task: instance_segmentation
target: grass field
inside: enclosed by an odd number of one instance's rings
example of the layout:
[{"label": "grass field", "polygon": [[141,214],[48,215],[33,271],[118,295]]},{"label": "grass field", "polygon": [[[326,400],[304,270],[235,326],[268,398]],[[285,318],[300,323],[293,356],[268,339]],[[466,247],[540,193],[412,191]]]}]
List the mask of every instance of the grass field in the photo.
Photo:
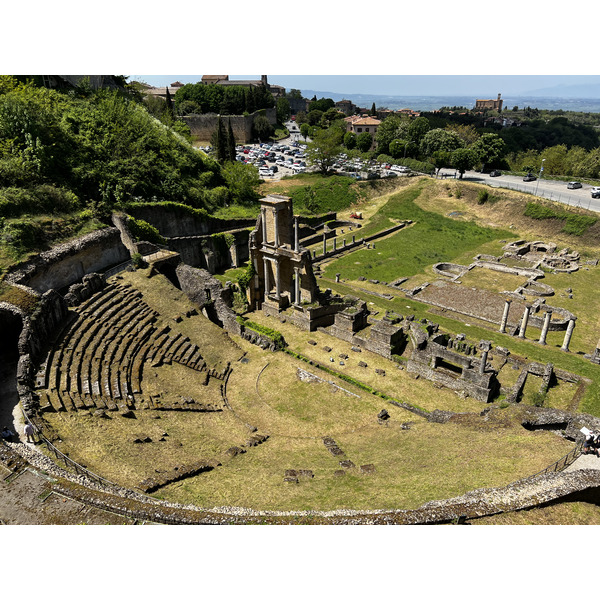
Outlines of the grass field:
[{"label": "grass field", "polygon": [[[520,425],[521,409],[537,401],[542,378],[528,376],[521,404],[504,408],[501,397],[485,420],[480,414],[485,404],[410,375],[398,364],[366,351],[352,352],[352,345],[320,331],[302,331],[287,321],[251,312],[251,320],[282,333],[290,350],[328,368],[329,373],[283,352],[272,353],[228,335],[201,315],[184,317],[194,306],[162,276],[147,277],[144,271],[123,274],[124,279],[142,291],[145,301],[173,327],[197,343],[209,365],[222,369],[229,361],[233,368],[225,389],[227,404],[221,412],[199,413],[136,411],[136,419],[95,419],[86,413],[49,413],[45,416],[63,441],[59,445],[74,459],[117,483],[134,487],[154,473],[202,459],[214,459],[221,464],[207,473],[166,486],[154,494],[158,498],[210,507],[230,505],[266,510],[413,509],[430,500],[453,497],[477,488],[501,486],[543,469],[567,453],[574,445],[550,431],[528,431]],[[539,332],[532,328],[524,341],[501,333],[495,325],[433,308],[384,285],[356,281],[361,275],[384,282],[407,276],[406,288],[435,279],[431,266],[440,260],[468,265],[478,253],[499,255],[507,241],[522,236],[568,244],[586,256],[595,257],[595,225],[574,242],[554,224],[523,217],[524,200],[502,191],[484,207],[476,204],[477,185],[416,178],[380,195],[363,194],[357,204],[364,215],[361,237],[410,218],[414,224],[376,243],[376,250],[360,250],[324,264],[318,286],[362,298],[377,319],[388,310],[431,320],[451,334],[465,333],[472,344],[484,339],[506,348],[525,365],[529,361],[548,363],[591,379],[577,410],[600,415],[600,379],[597,366],[582,357],[596,345],[600,313],[596,290],[600,284],[600,267],[585,267],[571,275],[546,274],[543,281],[556,289],[548,303],[570,309],[578,318],[569,354],[559,350],[565,333],[549,332],[546,347],[536,343]],[[203,402],[222,400],[218,381],[203,387],[196,374],[177,364],[144,371],[149,389],[176,398],[191,390]],[[476,521],[482,523],[600,522],[597,509],[573,504]],[[515,289],[525,278],[475,268],[462,278],[462,285],[498,292]],[[338,375],[363,383],[379,393],[426,411],[442,410],[457,413],[447,424],[436,424],[346,381]],[[560,382],[548,389],[543,406],[571,410],[578,384]],[[292,187],[311,185],[308,177],[271,184],[270,192],[292,193]],[[521,370],[506,363],[498,377],[506,390],[513,387]],[[315,475],[295,483],[284,482],[285,471],[307,469]],[[243,446],[254,431],[270,437],[258,446]],[[332,437],[344,454],[335,457],[323,443],[323,437]],[[390,420],[381,425],[376,417],[383,408],[389,412]],[[236,445],[246,451],[233,456],[226,451]],[[153,442],[133,444],[134,437],[150,437]],[[372,474],[361,473],[360,465],[374,465]],[[236,280],[233,269],[218,278]],[[354,466],[343,468],[339,460],[350,460]],[[336,284],[334,274],[341,273],[342,281]]]}]

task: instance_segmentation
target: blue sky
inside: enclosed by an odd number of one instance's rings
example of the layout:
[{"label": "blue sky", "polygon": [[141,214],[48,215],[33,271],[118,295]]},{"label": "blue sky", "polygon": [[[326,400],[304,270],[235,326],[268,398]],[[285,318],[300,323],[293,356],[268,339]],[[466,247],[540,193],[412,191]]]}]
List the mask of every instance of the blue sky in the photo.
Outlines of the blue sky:
[{"label": "blue sky", "polygon": [[[596,86],[600,91],[600,75],[268,75],[269,83],[281,85],[288,89],[313,90],[352,94],[373,94],[407,96],[426,96],[471,95],[479,97],[495,97],[499,92],[506,96],[532,95],[535,91],[562,86]],[[138,79],[155,86],[165,86],[177,81],[184,83],[194,83],[200,80],[203,75],[132,75],[130,79]],[[230,75],[230,79],[259,79],[261,75]]]}]

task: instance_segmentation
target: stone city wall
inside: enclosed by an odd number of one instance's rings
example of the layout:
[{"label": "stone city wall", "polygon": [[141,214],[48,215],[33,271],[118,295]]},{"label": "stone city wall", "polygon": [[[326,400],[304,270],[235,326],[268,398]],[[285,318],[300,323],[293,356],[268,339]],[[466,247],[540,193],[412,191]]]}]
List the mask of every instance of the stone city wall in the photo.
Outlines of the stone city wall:
[{"label": "stone city wall", "polygon": [[204,141],[210,141],[218,125],[219,115],[226,129],[229,127],[229,121],[237,144],[250,142],[253,140],[252,129],[254,121],[259,114],[264,114],[272,125],[276,125],[277,120],[275,107],[261,110],[256,111],[250,115],[221,115],[210,113],[198,115],[194,114],[182,117],[183,121],[187,124],[191,131],[192,137]]}]

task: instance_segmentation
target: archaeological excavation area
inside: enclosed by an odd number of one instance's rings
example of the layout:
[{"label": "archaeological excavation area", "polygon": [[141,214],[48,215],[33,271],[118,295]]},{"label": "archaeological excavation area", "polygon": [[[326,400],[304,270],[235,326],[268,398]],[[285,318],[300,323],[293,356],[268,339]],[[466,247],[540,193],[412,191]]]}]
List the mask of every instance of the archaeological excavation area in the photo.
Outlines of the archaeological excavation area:
[{"label": "archaeological excavation area", "polygon": [[[295,213],[289,196],[265,195],[256,221],[195,223],[193,216],[177,219],[161,207],[139,209],[138,215],[157,227],[167,242],[164,248],[132,236],[124,215],[114,215],[113,226],[39,255],[5,275],[5,282],[35,301],[33,310],[17,303],[0,302],[0,317],[10,341],[6,365],[13,366],[16,385],[10,399],[23,422],[32,422],[39,436],[38,455],[56,466],[52,472],[62,493],[150,522],[293,523],[442,523],[460,521],[570,500],[592,502],[599,482],[590,471],[565,472],[581,453],[582,427],[600,427],[596,404],[600,358],[597,300],[598,258],[584,248],[577,251],[551,239],[517,238],[517,233],[447,220],[448,236],[463,235],[461,245],[447,241],[445,254],[425,255],[416,246],[429,216],[400,189],[383,204],[378,215],[391,214],[389,221],[357,223],[344,213],[311,220]],[[425,266],[412,267],[411,251]],[[139,254],[145,262],[134,267],[132,256]]]}]

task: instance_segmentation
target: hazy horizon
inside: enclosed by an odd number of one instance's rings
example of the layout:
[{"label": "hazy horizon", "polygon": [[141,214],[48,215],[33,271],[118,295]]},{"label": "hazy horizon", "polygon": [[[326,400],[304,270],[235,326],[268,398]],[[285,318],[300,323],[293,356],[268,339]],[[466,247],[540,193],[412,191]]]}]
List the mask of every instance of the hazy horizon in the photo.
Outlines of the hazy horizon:
[{"label": "hazy horizon", "polygon": [[[354,95],[416,97],[422,96],[495,98],[499,92],[503,98],[511,97],[554,97],[596,99],[600,100],[600,76],[595,75],[401,75],[269,75],[268,80],[271,84],[280,85],[288,90],[293,89],[307,90],[313,92]],[[157,87],[168,85],[177,81],[184,83],[194,83],[201,80],[202,75],[131,75],[129,80],[140,80]],[[260,75],[229,75],[230,80],[260,79]]]}]

